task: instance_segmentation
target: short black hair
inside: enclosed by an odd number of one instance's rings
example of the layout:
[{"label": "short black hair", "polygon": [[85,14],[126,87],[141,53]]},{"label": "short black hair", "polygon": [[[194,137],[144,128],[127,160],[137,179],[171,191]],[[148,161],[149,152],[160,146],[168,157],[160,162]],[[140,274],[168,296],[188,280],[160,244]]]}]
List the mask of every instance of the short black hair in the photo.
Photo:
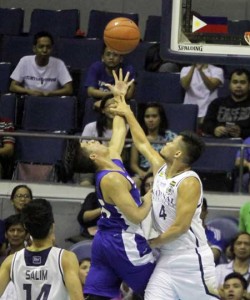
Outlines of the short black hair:
[{"label": "short black hair", "polygon": [[24,226],[23,225],[21,218],[21,215],[19,214],[13,214],[15,215],[11,215],[4,220],[5,226],[5,232],[7,232],[11,226],[20,224],[20,225]]},{"label": "short black hair", "polygon": [[226,282],[227,281],[231,279],[235,279],[233,278],[239,279],[239,280],[241,283],[244,290],[247,290],[248,284],[247,280],[239,273],[237,272],[232,272],[225,276],[224,281],[225,284]]},{"label": "short black hair", "polygon": [[46,199],[40,198],[35,200],[28,203],[23,209],[21,213],[21,218],[24,225],[24,227],[30,234],[34,239],[43,239],[47,237],[51,228],[51,227],[54,222],[54,218],[51,204]]},{"label": "short black hair", "polygon": [[45,31],[42,31],[38,32],[34,35],[33,42],[34,47],[37,43],[39,38],[46,37],[50,39],[51,40],[51,44],[54,45],[54,39],[53,37],[49,32]]},{"label": "short black hair", "polygon": [[199,159],[205,148],[205,144],[201,137],[192,131],[183,131],[178,134],[182,137],[182,140],[185,144],[186,145],[187,157],[186,157],[184,162],[190,165]]},{"label": "short black hair", "polygon": [[249,83],[250,81],[250,74],[248,70],[244,68],[237,68],[239,69],[235,69],[230,73],[229,78],[230,82],[231,80],[233,75],[235,74],[240,75],[245,74],[247,76],[248,80]]}]

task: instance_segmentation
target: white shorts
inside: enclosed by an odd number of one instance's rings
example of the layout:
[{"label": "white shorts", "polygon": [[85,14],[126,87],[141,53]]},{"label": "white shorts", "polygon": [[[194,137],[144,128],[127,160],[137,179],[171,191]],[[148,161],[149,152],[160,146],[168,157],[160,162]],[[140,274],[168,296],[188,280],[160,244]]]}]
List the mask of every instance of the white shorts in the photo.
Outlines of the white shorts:
[{"label": "white shorts", "polygon": [[151,276],[145,292],[145,300],[191,300],[212,300],[219,299],[216,283],[215,268],[214,260],[212,252],[209,246],[204,246],[196,249],[179,251],[175,253],[173,252],[169,253],[165,252],[161,254],[153,273]]}]

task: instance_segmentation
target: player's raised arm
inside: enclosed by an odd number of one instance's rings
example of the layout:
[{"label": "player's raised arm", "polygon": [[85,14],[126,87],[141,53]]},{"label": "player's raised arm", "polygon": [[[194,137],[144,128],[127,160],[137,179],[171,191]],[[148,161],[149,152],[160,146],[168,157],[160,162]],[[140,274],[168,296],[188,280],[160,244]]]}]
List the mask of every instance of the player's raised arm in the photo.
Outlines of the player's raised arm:
[{"label": "player's raised arm", "polygon": [[153,169],[154,174],[165,162],[164,160],[156,150],[152,147],[145,134],[143,130],[139,124],[130,108],[123,99],[120,98],[117,104],[116,108],[111,108],[111,111],[125,117],[129,125],[133,140],[137,149],[141,154],[145,156],[150,163]]},{"label": "player's raised arm", "polygon": [[[116,115],[113,120],[112,132],[112,136],[109,145],[110,153],[112,158],[120,158],[124,145],[127,132],[125,121],[123,117]],[[115,81],[115,85],[106,84],[106,86],[110,89],[114,96],[114,98],[116,102],[125,101],[125,96],[129,87],[133,82],[135,80],[128,81],[129,77],[129,71],[126,75],[124,79],[123,78],[122,68],[119,71],[119,78],[115,72],[113,72],[113,74]]]}]

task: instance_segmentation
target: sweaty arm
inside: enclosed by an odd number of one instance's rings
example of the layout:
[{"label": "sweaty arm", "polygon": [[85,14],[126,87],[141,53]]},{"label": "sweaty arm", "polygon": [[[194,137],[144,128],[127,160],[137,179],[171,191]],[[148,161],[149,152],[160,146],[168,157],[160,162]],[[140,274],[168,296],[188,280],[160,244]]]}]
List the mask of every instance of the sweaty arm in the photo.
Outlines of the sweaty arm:
[{"label": "sweaty arm", "polygon": [[69,251],[65,250],[63,251],[62,260],[62,265],[64,273],[64,277],[65,285],[70,297],[70,300],[84,300],[82,289],[82,287],[79,276],[79,264],[75,254]]},{"label": "sweaty arm", "polygon": [[148,214],[150,210],[151,206],[151,195],[147,195],[143,198],[144,200],[141,206],[138,207],[135,202],[130,193],[131,186],[128,180],[124,176],[117,172],[111,172],[104,176],[101,182],[101,186],[102,192],[106,202],[112,204],[116,205],[129,221],[135,224],[139,224]]},{"label": "sweaty arm", "polygon": [[10,255],[5,259],[0,268],[0,297],[3,294],[7,286],[10,281],[10,273],[11,265],[13,257],[13,255]]},{"label": "sweaty arm", "polygon": [[184,179],[179,186],[178,191],[177,203],[176,210],[176,217],[172,225],[163,233],[155,239],[150,240],[150,245],[154,247],[170,242],[176,239],[186,232],[187,232],[191,225],[192,219],[198,204],[199,198],[200,198],[201,188],[200,184],[197,178],[193,177],[189,177]]},{"label": "sweaty arm", "polygon": [[139,124],[129,106],[124,103],[121,103],[119,110],[122,114],[122,111],[129,125],[132,136],[133,141],[135,145],[135,146],[140,153],[145,156],[148,161],[149,161],[152,167],[154,175],[165,162],[164,160],[156,150],[152,147],[145,134],[143,130]]}]

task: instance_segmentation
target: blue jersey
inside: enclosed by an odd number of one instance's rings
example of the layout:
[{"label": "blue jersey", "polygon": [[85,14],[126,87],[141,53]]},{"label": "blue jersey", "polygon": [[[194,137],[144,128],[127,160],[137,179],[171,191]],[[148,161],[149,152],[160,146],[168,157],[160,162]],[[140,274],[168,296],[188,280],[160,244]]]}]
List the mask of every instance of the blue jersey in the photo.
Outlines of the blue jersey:
[{"label": "blue jersey", "polygon": [[131,188],[130,193],[137,205],[141,205],[140,195],[133,181],[128,174],[120,160],[113,160],[114,163],[122,169],[121,171],[103,170],[96,174],[96,190],[99,201],[102,207],[101,219],[97,222],[99,228],[94,238],[92,246],[91,265],[85,284],[84,289],[85,294],[97,295],[109,298],[114,298],[119,296],[120,285],[122,281],[126,282],[136,293],[144,293],[148,281],[153,271],[155,265],[155,261],[150,248],[144,236],[140,225],[131,223],[122,213],[117,206],[106,203],[101,192],[100,183],[103,177],[110,172],[114,172],[122,174],[131,184]]},{"label": "blue jersey", "polygon": [[[96,174],[96,189],[99,202],[102,208],[101,217],[98,222],[98,226],[101,231],[106,229],[120,232],[124,231],[132,233],[137,233],[143,235],[140,225],[135,224],[129,221],[122,213],[117,206],[107,203],[103,198],[102,192],[100,187],[100,183],[103,177],[107,174],[114,171],[106,170],[102,170]],[[133,180],[129,175],[121,160],[115,159],[112,161],[124,171],[115,171],[121,174],[130,182],[131,186],[130,194],[134,200],[138,207],[142,204],[139,191],[136,186]],[[119,195],[116,196],[119,197]]]}]

